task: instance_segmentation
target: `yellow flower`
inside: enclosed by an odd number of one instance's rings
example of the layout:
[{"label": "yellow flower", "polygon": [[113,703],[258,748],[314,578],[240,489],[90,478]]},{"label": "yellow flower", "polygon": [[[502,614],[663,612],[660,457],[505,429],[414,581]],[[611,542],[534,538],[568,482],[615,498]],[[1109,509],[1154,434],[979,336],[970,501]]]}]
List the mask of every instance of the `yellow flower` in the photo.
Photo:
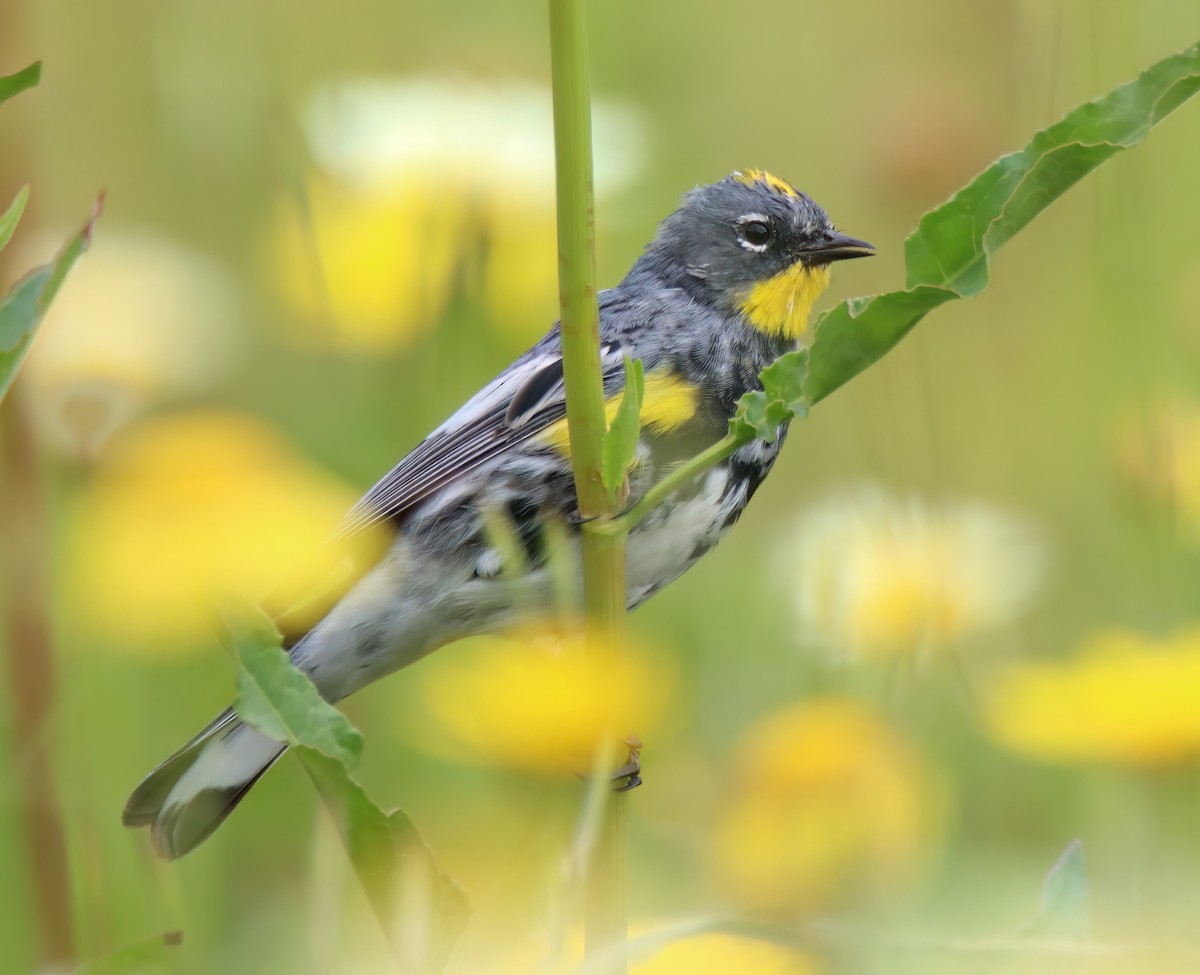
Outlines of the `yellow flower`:
[{"label": "yellow flower", "polygon": [[489,240],[483,272],[482,293],[483,305],[489,320],[496,328],[524,339],[558,317],[558,276],[557,221],[553,200],[542,197],[499,195],[488,203],[486,218]]},{"label": "yellow flower", "polygon": [[1009,621],[1028,603],[1040,580],[1043,556],[1031,531],[1016,519],[983,505],[963,502],[935,506],[914,498],[901,499],[874,487],[851,491],[814,508],[802,518],[784,556],[786,577],[797,579],[797,602],[802,632],[828,645],[869,659],[903,651],[933,651]]},{"label": "yellow flower", "polygon": [[392,187],[366,190],[315,177],[310,181],[304,214],[299,214],[292,200],[280,204],[270,255],[283,296],[300,315],[305,339],[317,344],[330,343],[361,352],[384,351],[402,346],[439,322],[449,300],[454,262],[466,228],[468,198],[439,190],[435,179],[415,173]]},{"label": "yellow flower", "polygon": [[1004,746],[1036,759],[1061,763],[1110,762],[1143,766],[1161,766],[1196,759],[1200,752],[1200,629],[1191,629],[1159,642],[1132,632],[1103,633],[1088,641],[1074,660],[1058,663],[1023,663],[996,678],[984,712],[992,735]]},{"label": "yellow flower", "polygon": [[1152,406],[1144,416],[1126,419],[1118,428],[1116,441],[1117,463],[1129,482],[1148,502],[1174,516],[1192,541],[1200,541],[1200,403],[1180,398]]},{"label": "yellow flower", "polygon": [[[445,311],[462,260],[468,283],[478,282],[487,318],[522,341],[542,333],[557,311],[557,256],[552,115],[548,89],[516,83],[474,87],[436,79],[415,78],[386,81],[348,81],[316,89],[302,114],[310,150],[320,175],[312,179],[305,205],[285,198],[269,238],[268,262],[289,305],[300,314],[310,339],[324,338],[351,350],[366,352],[401,349],[423,330],[435,328]],[[639,169],[645,128],[630,108],[601,101],[593,106],[597,194],[603,196],[625,185]],[[472,262],[482,260],[480,277]]]},{"label": "yellow flower", "polygon": [[230,288],[220,270],[208,260],[162,238],[105,232],[69,275],[46,316],[23,373],[29,394],[26,398],[38,428],[52,446],[76,456],[92,457],[116,430],[166,396],[199,391],[218,378],[235,351],[237,326]]},{"label": "yellow flower", "polygon": [[737,778],[728,791],[733,800],[721,819],[716,838],[717,867],[726,889],[751,909],[792,916],[831,907],[862,889],[883,888],[912,874],[930,844],[939,806],[931,778],[913,749],[875,712],[852,699],[830,698],[788,708],[767,717],[747,733],[737,755]]},{"label": "yellow flower", "polygon": [[275,431],[253,418],[232,413],[198,412],[159,417],[132,428],[116,442],[81,499],[71,550],[72,607],[81,622],[128,651],[160,655],[195,646],[211,628],[213,598],[233,594],[257,600],[293,581],[307,580],[348,558],[369,558],[380,541],[365,535],[346,549],[326,545],[331,532],[355,498],[355,492],[295,454]]},{"label": "yellow flower", "polygon": [[[642,649],[619,654],[586,652],[578,638],[549,638],[544,633],[524,638],[513,636],[476,639],[454,648],[440,666],[427,671],[423,700],[436,720],[473,760],[537,774],[572,774],[587,771],[597,742],[605,736],[620,737],[651,734],[661,718],[671,688],[663,667],[653,664]],[[614,750],[617,763],[626,759],[623,747]]]},{"label": "yellow flower", "polygon": [[647,960],[632,967],[632,975],[728,975],[733,972],[757,975],[816,975],[820,970],[811,956],[797,950],[779,945],[733,935],[712,933],[700,935],[673,942]]}]

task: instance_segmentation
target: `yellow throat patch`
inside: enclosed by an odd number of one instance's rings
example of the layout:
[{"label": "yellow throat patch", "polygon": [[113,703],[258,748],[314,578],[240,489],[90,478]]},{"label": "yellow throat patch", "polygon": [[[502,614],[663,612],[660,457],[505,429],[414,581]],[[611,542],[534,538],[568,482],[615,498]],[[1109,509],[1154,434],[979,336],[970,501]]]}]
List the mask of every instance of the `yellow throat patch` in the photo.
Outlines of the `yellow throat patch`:
[{"label": "yellow throat patch", "polygon": [[811,308],[830,282],[830,270],[828,266],[809,267],[798,262],[771,278],[752,286],[742,299],[740,309],[753,327],[768,334],[782,336],[788,339],[797,339],[805,332]]},{"label": "yellow throat patch", "polygon": [[[666,432],[681,426],[695,415],[699,398],[699,390],[685,379],[671,372],[654,372],[646,376],[640,420],[643,429],[653,432]],[[543,443],[565,454],[569,454],[569,438],[567,422],[564,418],[550,425],[538,437]],[[623,390],[605,400],[606,423],[612,424],[623,394]]]}]

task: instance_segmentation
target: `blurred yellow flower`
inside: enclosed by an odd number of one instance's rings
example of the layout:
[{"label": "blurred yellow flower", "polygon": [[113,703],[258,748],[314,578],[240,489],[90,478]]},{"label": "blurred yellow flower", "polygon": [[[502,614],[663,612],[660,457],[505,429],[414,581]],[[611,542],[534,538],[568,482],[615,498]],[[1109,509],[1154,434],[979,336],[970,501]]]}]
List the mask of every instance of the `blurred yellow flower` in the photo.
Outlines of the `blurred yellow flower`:
[{"label": "blurred yellow flower", "polygon": [[[216,264],[171,242],[147,235],[104,232],[70,274],[50,308],[25,367],[22,380],[29,392],[26,401],[38,428],[51,445],[72,455],[91,458],[117,429],[165,396],[194,393],[217,379],[235,351],[238,330],[230,285]],[[48,258],[59,244],[30,246],[30,263]]]},{"label": "blurred yellow flower", "polygon": [[803,516],[784,553],[785,578],[796,580],[798,609],[802,633],[833,648],[871,659],[902,652],[928,653],[1007,622],[1026,606],[1043,577],[1043,552],[1032,532],[1016,518],[978,503],[956,502],[936,506],[915,498],[899,498],[879,488],[862,487],[822,503]]},{"label": "blurred yellow flower", "polygon": [[725,934],[700,935],[673,942],[647,960],[632,966],[632,975],[729,975],[734,972],[751,975],[816,975],[820,970],[811,956],[795,949],[762,941]]},{"label": "blurred yellow flower", "polygon": [[292,201],[281,203],[270,254],[282,294],[301,316],[300,324],[308,327],[307,337],[316,343],[332,343],[363,352],[396,348],[437,324],[449,299],[453,268],[468,218],[468,199],[452,193],[438,193],[433,180],[415,175],[391,188],[370,190],[345,186],[325,178],[310,180],[305,212],[299,215]]},{"label": "blurred yellow flower", "polygon": [[558,315],[558,277],[557,218],[553,198],[528,195],[499,195],[489,201],[486,217],[489,236],[483,273],[482,292],[483,305],[490,321],[497,327],[523,339],[545,329]]},{"label": "blurred yellow flower", "polygon": [[98,631],[110,643],[156,656],[195,646],[211,627],[213,599],[234,594],[253,599],[264,598],[289,582],[306,580],[349,558],[367,558],[379,540],[365,535],[349,549],[326,544],[339,519],[355,500],[355,492],[297,455],[272,428],[249,416],[218,412],[194,412],[154,418],[130,429],[114,443],[80,501],[70,555],[71,604],[79,622]]},{"label": "blurred yellow flower", "polygon": [[724,886],[736,899],[753,910],[792,916],[833,907],[858,891],[880,890],[911,875],[930,846],[941,805],[934,781],[913,748],[873,710],[851,699],[829,698],[789,708],[770,715],[748,731],[737,753],[737,774],[728,791],[731,800],[718,826],[715,842],[716,867]]},{"label": "blurred yellow flower", "polygon": [[[644,649],[620,654],[585,652],[580,639],[541,634],[478,638],[452,649],[453,660],[427,674],[423,698],[433,717],[474,760],[536,774],[574,774],[589,771],[593,749],[603,736],[649,735],[661,720],[672,685],[665,668],[652,662]],[[626,760],[625,748],[617,747],[614,752],[618,764]]]},{"label": "blurred yellow flower", "polygon": [[[312,327],[307,335],[363,352],[400,349],[422,330],[435,327],[445,311],[461,259],[482,255],[482,301],[491,322],[524,338],[540,334],[557,313],[557,257],[552,116],[549,89],[525,84],[470,86],[432,77],[381,81],[355,80],[319,87],[308,100],[303,116],[308,145],[320,176],[313,179],[304,206],[285,198],[269,240],[269,263],[287,302]],[[645,128],[639,116],[629,107],[599,100],[593,107],[597,195],[604,196],[630,181],[640,166]]]},{"label": "blurred yellow flower", "polygon": [[1118,427],[1116,438],[1117,461],[1123,474],[1136,491],[1151,504],[1173,515],[1193,541],[1200,541],[1200,402],[1177,398],[1149,407],[1142,416],[1126,418]]},{"label": "blurred yellow flower", "polygon": [[1200,629],[1191,629],[1159,641],[1131,632],[1101,633],[1086,643],[1075,659],[1063,662],[1019,664],[995,678],[984,712],[992,735],[1005,747],[1037,759],[1063,763],[1110,762],[1144,766],[1159,766],[1197,759],[1200,751]]}]

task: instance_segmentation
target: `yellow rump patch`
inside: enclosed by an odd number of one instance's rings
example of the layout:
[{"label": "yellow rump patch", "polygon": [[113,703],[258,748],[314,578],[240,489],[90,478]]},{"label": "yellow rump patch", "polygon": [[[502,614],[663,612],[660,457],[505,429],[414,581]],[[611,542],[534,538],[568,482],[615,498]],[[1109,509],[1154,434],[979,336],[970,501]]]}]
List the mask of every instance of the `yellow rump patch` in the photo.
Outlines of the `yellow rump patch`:
[{"label": "yellow rump patch", "polygon": [[799,262],[771,278],[753,285],[743,299],[740,309],[753,327],[768,334],[781,335],[790,339],[797,339],[805,332],[810,312],[815,302],[829,284],[830,272],[828,266],[809,267]]},{"label": "yellow rump patch", "polygon": [[750,169],[743,172],[736,172],[732,174],[732,178],[743,185],[752,186],[757,183],[761,183],[776,192],[789,197],[795,198],[800,195],[790,183],[764,170],[758,169]]},{"label": "yellow rump patch", "polygon": [[[644,393],[640,419],[642,428],[659,433],[670,431],[684,424],[694,416],[698,407],[699,389],[677,374],[663,371],[651,373],[645,377]],[[548,427],[539,436],[540,441],[563,453],[569,453],[569,436],[567,422],[564,417]],[[611,426],[624,391],[607,398],[605,403],[606,421]]]}]

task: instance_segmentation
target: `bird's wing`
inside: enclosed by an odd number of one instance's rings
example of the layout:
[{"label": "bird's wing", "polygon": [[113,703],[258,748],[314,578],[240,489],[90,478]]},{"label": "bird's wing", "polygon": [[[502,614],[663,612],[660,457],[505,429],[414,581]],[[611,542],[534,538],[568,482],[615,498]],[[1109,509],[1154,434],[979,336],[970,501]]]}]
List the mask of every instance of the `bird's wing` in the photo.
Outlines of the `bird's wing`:
[{"label": "bird's wing", "polygon": [[[363,577],[383,554],[390,533],[371,532],[372,527],[401,516],[440,489],[510,449],[564,420],[565,410],[562,357],[559,349],[547,346],[524,357],[491,382],[397,464],[349,512],[329,545],[327,564],[273,594],[264,603],[283,634],[285,647],[291,647]],[[623,348],[613,341],[601,347],[601,362],[606,397],[618,392],[624,383]]]},{"label": "bird's wing", "polygon": [[[435,492],[515,446],[539,434],[565,416],[565,394],[561,351],[549,349],[520,361],[492,381],[398,463],[349,511],[338,532],[339,538],[357,534],[384,520],[400,517]],[[601,363],[606,397],[623,386],[623,348],[613,341],[601,347]]]}]

